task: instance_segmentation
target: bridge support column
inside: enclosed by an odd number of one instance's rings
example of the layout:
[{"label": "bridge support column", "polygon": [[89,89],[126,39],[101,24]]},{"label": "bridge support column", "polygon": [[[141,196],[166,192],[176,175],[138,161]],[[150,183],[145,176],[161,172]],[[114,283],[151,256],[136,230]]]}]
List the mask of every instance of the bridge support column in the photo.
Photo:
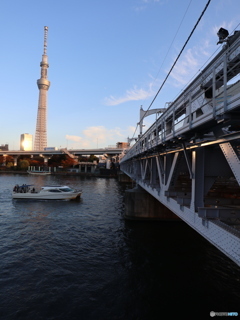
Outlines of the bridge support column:
[{"label": "bridge support column", "polygon": [[19,156],[15,156],[13,157],[14,161],[14,166],[17,166],[17,160]]},{"label": "bridge support column", "polygon": [[151,195],[139,186],[138,187],[125,191],[125,219],[146,220],[144,219],[153,220],[173,221],[177,221],[182,220],[177,217],[174,213],[167,208]]},{"label": "bridge support column", "polygon": [[6,161],[7,155],[5,154],[3,154],[3,161],[2,166],[6,166]]},{"label": "bridge support column", "polygon": [[44,160],[44,166],[48,166],[48,160],[52,157],[47,156],[43,156]]}]

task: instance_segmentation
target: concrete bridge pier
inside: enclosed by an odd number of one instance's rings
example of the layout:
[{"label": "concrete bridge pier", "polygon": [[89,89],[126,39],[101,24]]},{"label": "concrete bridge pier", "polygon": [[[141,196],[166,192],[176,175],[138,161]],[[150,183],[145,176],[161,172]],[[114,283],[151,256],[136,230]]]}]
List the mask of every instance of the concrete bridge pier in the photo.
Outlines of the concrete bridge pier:
[{"label": "concrete bridge pier", "polygon": [[5,154],[3,154],[3,161],[2,165],[5,166],[6,166],[6,161],[7,155]]},{"label": "concrete bridge pier", "polygon": [[44,159],[44,166],[48,166],[48,160],[52,157],[43,155],[42,156]]},{"label": "concrete bridge pier", "polygon": [[135,220],[152,220],[173,221],[177,221],[182,220],[150,194],[144,190],[144,189],[137,185],[135,188],[131,189],[125,191],[125,218]]},{"label": "concrete bridge pier", "polygon": [[17,161],[19,157],[20,156],[13,156],[14,161],[14,165],[16,168],[17,165]]}]

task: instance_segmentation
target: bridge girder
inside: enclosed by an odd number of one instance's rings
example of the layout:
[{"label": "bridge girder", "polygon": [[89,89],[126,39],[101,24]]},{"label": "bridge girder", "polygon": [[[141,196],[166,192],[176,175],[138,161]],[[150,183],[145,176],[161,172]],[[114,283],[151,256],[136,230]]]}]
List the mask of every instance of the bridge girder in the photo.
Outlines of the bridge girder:
[{"label": "bridge girder", "polygon": [[[235,143],[226,142],[212,144],[201,147],[187,148],[184,153],[184,148],[175,152],[156,153],[152,155],[145,155],[139,156],[129,161],[123,162],[120,166],[121,170],[133,179],[138,184],[198,232],[240,266],[240,187],[237,179],[240,172],[240,164],[238,158],[238,149]],[[232,171],[233,166],[237,174]],[[228,150],[232,150],[230,156]],[[188,165],[188,161],[190,165],[190,171]]]}]

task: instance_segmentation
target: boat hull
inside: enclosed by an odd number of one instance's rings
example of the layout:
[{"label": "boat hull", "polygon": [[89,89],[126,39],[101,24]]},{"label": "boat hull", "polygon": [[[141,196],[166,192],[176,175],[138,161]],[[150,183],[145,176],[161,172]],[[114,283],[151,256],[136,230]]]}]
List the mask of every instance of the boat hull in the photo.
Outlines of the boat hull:
[{"label": "boat hull", "polygon": [[49,175],[52,173],[48,171],[26,171],[30,174],[35,175]]},{"label": "boat hull", "polygon": [[52,194],[32,193],[26,192],[28,193],[12,193],[12,198],[15,199],[22,199],[41,200],[69,200],[76,199],[81,197],[81,192],[72,193],[64,194]]}]

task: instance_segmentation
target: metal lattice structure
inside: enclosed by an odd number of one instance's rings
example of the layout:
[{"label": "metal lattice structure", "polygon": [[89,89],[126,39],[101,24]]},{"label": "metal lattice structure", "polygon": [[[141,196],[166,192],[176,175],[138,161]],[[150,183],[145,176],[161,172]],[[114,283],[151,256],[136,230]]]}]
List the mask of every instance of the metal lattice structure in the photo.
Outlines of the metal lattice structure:
[{"label": "metal lattice structure", "polygon": [[34,145],[34,150],[44,150],[45,147],[47,147],[47,92],[50,86],[50,81],[48,81],[47,76],[47,68],[49,67],[48,63],[47,48],[47,40],[48,28],[46,25],[44,28],[44,51],[42,56],[42,60],[40,64],[41,70],[41,77],[38,81],[37,79],[37,83],[39,90],[39,95],[38,108],[36,128],[35,138]]},{"label": "metal lattice structure", "polygon": [[221,51],[192,82],[176,100],[172,102],[151,127],[147,130],[127,152],[120,162],[120,169],[133,179],[139,185],[162,203],[240,266],[240,111],[240,81],[235,80],[240,71],[240,31],[236,31],[234,35],[228,38]]}]

